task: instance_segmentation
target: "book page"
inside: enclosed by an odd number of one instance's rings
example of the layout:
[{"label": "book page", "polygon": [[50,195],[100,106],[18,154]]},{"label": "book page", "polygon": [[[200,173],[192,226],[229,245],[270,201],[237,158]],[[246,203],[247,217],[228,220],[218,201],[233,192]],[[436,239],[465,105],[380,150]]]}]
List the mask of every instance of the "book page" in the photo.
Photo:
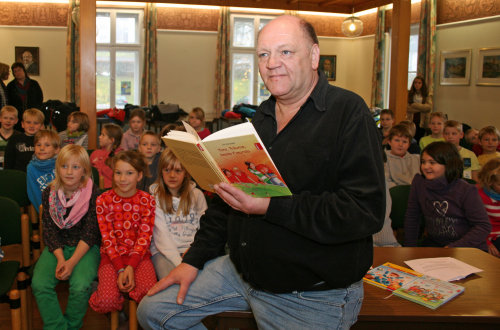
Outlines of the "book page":
[{"label": "book page", "polygon": [[412,281],[416,278],[422,275],[410,269],[393,264],[388,262],[382,265],[369,270],[363,279],[367,283],[375,285],[388,290],[393,291]]},{"label": "book page", "polygon": [[462,279],[474,273],[481,272],[482,270],[451,257],[439,257],[435,258],[424,258],[405,261],[405,263],[415,270],[426,275],[431,276],[446,281],[453,281]]}]

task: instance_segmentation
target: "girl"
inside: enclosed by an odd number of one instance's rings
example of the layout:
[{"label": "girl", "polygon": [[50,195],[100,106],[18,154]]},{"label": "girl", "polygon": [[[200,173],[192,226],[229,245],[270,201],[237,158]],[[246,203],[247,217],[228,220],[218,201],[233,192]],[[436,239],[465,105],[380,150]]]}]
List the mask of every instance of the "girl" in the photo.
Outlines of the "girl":
[{"label": "girl", "polygon": [[[56,175],[54,181],[44,191],[42,197],[43,213],[42,217],[43,229],[43,238],[46,246],[36,264],[32,281],[32,287],[44,325],[44,329],[78,329],[82,327],[90,292],[91,282],[96,278],[99,261],[99,247],[101,239],[96,217],[96,201],[99,191],[90,178],[91,168],[87,151],[83,147],[76,145],[68,145],[60,150],[56,163]],[[69,280],[69,296],[65,315],[61,310],[55,289],[60,280]]]},{"label": "girl", "polygon": [[88,147],[88,139],[89,119],[87,114],[83,112],[77,111],[69,114],[68,118],[67,129],[59,134],[61,141],[62,148],[63,147],[68,144],[75,144],[83,146],[86,150]]},{"label": "girl", "polygon": [[425,130],[428,126],[429,116],[428,116],[432,108],[430,101],[431,101],[431,97],[429,97],[427,87],[424,78],[421,76],[416,76],[412,82],[412,86],[408,94],[407,119],[414,122],[416,126],[417,130],[414,138],[418,141],[425,135]]},{"label": "girl", "polygon": [[182,259],[181,255],[187,250],[194,239],[194,235],[199,228],[199,220],[207,208],[207,204],[203,194],[196,186],[191,177],[172,152],[166,150],[160,155],[159,167],[160,173],[155,184],[151,186],[151,191],[155,196],[157,206],[155,216],[155,221],[153,233],[153,241],[151,245],[152,261],[159,279],[168,275],[170,271],[181,263]]},{"label": "girl", "polygon": [[136,108],[131,111],[129,121],[128,123],[130,128],[123,134],[123,138],[120,147],[124,150],[136,150],[139,144],[140,138],[144,130],[144,127],[146,123],[146,115],[144,110],[140,108]]},{"label": "girl", "polygon": [[136,151],[129,150],[120,152],[113,159],[113,188],[100,195],[97,200],[96,205],[97,219],[103,242],[101,249],[101,260],[98,271],[98,277],[99,281],[97,291],[93,293],[89,301],[91,308],[100,313],[104,313],[121,310],[124,298],[121,293],[128,293],[131,299],[140,302],[149,289],[157,282],[154,268],[151,262],[149,249],[154,223],[155,202],[153,196],[135,187],[147,170],[147,166],[141,154]]},{"label": "girl", "polygon": [[107,189],[112,186],[112,182],[113,172],[110,166],[111,160],[115,154],[121,150],[120,145],[123,133],[121,127],[115,124],[110,123],[104,125],[99,136],[99,141],[100,149],[94,151],[90,156],[91,163],[98,171],[100,176],[104,178],[104,188]]},{"label": "girl", "polygon": [[486,209],[492,226],[492,228],[487,240],[488,249],[489,253],[497,257],[500,257],[500,198],[500,158],[496,158],[489,161],[483,166],[478,175],[480,187],[479,189],[479,193]]},{"label": "girl", "polygon": [[210,131],[209,129],[205,127],[205,114],[202,108],[198,107],[195,107],[189,114],[188,121],[191,126],[196,130],[200,138],[203,139],[212,133]]},{"label": "girl", "polygon": [[491,228],[487,215],[476,188],[460,178],[463,172],[463,162],[455,146],[447,142],[435,142],[430,144],[423,150],[421,158],[421,174],[416,174],[412,182],[405,219],[405,246],[416,246],[419,235],[420,218],[423,214],[427,236],[423,241],[423,246],[454,247],[475,247],[487,251],[486,240]]}]

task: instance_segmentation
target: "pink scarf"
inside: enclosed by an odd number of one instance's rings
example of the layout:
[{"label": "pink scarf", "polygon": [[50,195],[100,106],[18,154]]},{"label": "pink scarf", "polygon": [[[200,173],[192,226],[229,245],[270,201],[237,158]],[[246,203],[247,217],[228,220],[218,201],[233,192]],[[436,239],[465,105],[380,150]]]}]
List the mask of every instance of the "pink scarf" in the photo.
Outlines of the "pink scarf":
[{"label": "pink scarf", "polygon": [[[61,229],[69,229],[78,223],[88,211],[90,198],[91,198],[93,185],[93,181],[89,178],[85,187],[79,189],[73,193],[69,200],[67,200],[63,190],[58,188],[57,192],[54,188],[51,188],[49,196],[49,212],[54,223]],[[69,215],[65,218],[67,208],[69,208],[72,207]]]}]

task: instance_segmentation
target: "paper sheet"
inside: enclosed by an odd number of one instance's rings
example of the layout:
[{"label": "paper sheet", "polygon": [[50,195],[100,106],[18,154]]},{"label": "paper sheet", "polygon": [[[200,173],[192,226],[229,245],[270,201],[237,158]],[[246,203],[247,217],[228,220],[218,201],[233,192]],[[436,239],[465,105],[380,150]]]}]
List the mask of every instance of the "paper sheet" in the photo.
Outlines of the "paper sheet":
[{"label": "paper sheet", "polygon": [[480,269],[475,267],[454,258],[448,257],[439,257],[437,258],[424,258],[405,261],[406,264],[414,270],[423,274],[437,278],[448,282],[462,279],[472,274],[483,271]]}]

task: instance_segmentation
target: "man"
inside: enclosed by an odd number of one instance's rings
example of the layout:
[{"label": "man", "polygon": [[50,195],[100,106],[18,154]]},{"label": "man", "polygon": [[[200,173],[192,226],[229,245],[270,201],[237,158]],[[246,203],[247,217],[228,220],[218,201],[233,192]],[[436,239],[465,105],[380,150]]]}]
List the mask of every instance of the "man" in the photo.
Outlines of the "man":
[{"label": "man", "polygon": [[[365,104],[359,96],[328,84],[323,73],[318,73],[319,53],[318,41],[312,26],[296,17],[282,16],[268,23],[260,32],[257,48],[260,74],[272,96],[260,106],[252,122],[294,196],[275,198],[254,198],[226,183],[216,185],[216,192],[225,201],[215,200],[201,219],[199,232],[180,265],[154,286],[140,304],[138,314],[142,328],[201,328],[200,322],[204,316],[228,310],[252,310],[259,328],[304,329],[349,328],[356,320],[363,296],[362,278],[372,263],[372,234],[381,229],[385,213],[384,176],[380,140],[373,120]],[[228,241],[230,256],[217,257]]]},{"label": "man", "polygon": [[27,50],[22,53],[22,61],[28,74],[38,75],[39,74],[38,69],[38,65],[37,63],[33,61],[33,56],[31,52]]},{"label": "man", "polygon": [[323,62],[323,71],[325,75],[328,79],[333,78],[334,78],[333,73],[332,64],[330,59],[325,59]]}]

